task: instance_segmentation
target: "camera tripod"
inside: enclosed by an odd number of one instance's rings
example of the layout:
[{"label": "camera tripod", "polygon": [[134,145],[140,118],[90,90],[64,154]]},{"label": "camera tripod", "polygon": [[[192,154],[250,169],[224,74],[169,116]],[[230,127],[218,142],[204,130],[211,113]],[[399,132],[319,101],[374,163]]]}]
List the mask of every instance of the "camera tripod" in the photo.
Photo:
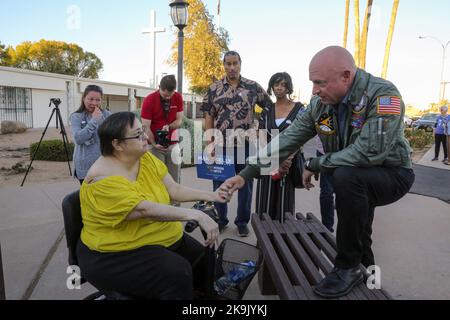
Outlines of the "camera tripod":
[{"label": "camera tripod", "polygon": [[54,107],[50,117],[37,147],[32,157],[30,165],[29,165],[24,178],[20,186],[23,187],[24,183],[31,168],[33,162],[45,135],[54,114],[56,113],[56,128],[58,128],[58,122],[61,128],[60,134],[61,132],[65,152],[69,169],[69,175],[72,175],[72,172],[70,164],[70,158],[68,150],[69,141],[67,135],[61,115],[59,107],[61,100],[59,99],[50,99],[49,107],[50,109],[52,102],[55,107]]}]

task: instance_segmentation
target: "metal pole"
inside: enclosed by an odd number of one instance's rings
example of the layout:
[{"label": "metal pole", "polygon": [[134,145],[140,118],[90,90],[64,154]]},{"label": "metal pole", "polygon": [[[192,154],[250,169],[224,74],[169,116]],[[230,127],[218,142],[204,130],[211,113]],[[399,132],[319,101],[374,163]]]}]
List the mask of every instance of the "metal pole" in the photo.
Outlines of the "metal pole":
[{"label": "metal pole", "polygon": [[438,103],[440,103],[444,98],[445,91],[444,78],[445,64],[446,54],[446,50],[448,46],[450,43],[450,41],[448,41],[445,46],[442,41],[435,37],[431,36],[419,36],[419,39],[424,39],[429,38],[434,40],[438,42],[441,46],[443,50],[442,62],[441,71],[440,90],[439,91],[439,99]]},{"label": "metal pole", "polygon": [[441,43],[443,50],[442,64],[440,90],[440,100],[439,102],[444,100],[445,98],[445,89],[444,78],[445,66],[446,54],[446,50],[448,46],[450,43],[450,41],[449,40],[445,46]]},{"label": "metal pole", "polygon": [[1,249],[1,245],[0,247],[0,300],[4,300],[6,299],[6,295],[4,283],[3,267],[2,260]]},{"label": "metal pole", "polygon": [[450,83],[450,82],[446,82],[444,81],[442,85],[443,85],[443,100],[445,100],[446,89],[446,85]]},{"label": "metal pole", "polygon": [[442,100],[442,96],[443,82],[444,76],[445,58],[445,48],[443,44],[441,42],[441,44],[443,51],[442,61],[441,72],[440,84],[439,99],[438,103],[440,103]]},{"label": "metal pole", "polygon": [[183,90],[183,65],[184,45],[184,34],[183,29],[180,29],[179,33],[178,34],[178,90],[177,88],[178,93],[182,94]]}]

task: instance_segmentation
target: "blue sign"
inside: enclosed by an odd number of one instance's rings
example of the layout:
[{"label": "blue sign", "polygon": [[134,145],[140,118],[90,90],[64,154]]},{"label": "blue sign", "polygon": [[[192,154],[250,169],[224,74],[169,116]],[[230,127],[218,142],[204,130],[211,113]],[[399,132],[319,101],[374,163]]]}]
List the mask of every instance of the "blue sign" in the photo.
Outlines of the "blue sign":
[{"label": "blue sign", "polygon": [[233,161],[233,159],[227,156],[222,157],[218,157],[215,159],[215,163],[209,164],[204,161],[202,154],[198,154],[197,157],[197,162],[201,164],[196,164],[197,172],[197,177],[201,179],[213,180],[220,181],[224,181],[236,175],[235,167]]}]

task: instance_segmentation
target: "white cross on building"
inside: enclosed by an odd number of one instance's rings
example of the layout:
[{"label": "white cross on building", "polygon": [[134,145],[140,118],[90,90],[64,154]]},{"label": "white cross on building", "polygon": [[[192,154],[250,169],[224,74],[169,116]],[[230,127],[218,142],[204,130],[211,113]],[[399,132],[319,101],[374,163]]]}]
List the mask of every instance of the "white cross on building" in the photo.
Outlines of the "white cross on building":
[{"label": "white cross on building", "polygon": [[155,84],[156,74],[156,34],[159,33],[163,33],[167,30],[163,27],[156,27],[156,14],[155,10],[151,10],[150,15],[150,29],[146,29],[142,30],[143,35],[144,34],[150,34],[150,52],[151,56],[152,68],[150,83],[150,87],[152,88],[156,88],[156,82]]}]

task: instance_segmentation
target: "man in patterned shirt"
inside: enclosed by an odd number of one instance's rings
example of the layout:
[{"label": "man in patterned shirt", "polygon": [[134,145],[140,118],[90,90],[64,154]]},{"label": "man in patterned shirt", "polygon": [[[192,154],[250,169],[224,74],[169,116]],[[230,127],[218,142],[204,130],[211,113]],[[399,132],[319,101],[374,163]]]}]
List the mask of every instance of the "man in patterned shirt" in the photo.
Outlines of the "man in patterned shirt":
[{"label": "man in patterned shirt", "polygon": [[[270,98],[264,90],[258,83],[241,77],[241,57],[236,51],[229,51],[224,56],[224,65],[226,76],[221,80],[217,81],[211,85],[204,99],[201,109],[205,115],[205,126],[206,130],[217,129],[223,135],[224,139],[223,147],[225,152],[226,145],[229,154],[231,148],[233,148],[235,169],[237,174],[245,167],[245,159],[249,154],[249,145],[247,140],[240,145],[233,136],[232,132],[250,129],[254,120],[253,115],[253,111],[256,104],[264,108],[270,108],[271,102]],[[238,232],[241,237],[246,237],[250,233],[247,225],[250,219],[250,215],[253,185],[253,179],[246,182],[245,186],[239,191],[238,200],[238,211],[235,223],[238,228]],[[229,222],[227,218],[227,204],[216,203],[220,218],[219,225],[220,231],[224,230]],[[208,150],[211,150],[211,154],[215,156],[215,148],[222,145],[212,137],[208,142]],[[224,181],[213,181],[214,190],[217,190]],[[245,157],[240,158],[236,157],[245,153]]]}]

